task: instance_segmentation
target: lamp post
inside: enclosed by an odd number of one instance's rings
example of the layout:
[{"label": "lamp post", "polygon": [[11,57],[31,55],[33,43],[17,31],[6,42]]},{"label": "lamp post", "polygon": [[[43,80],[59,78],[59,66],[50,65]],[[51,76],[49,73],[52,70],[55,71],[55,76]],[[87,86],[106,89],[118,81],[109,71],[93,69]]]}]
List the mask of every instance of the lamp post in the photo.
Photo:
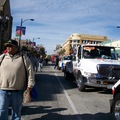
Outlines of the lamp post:
[{"label": "lamp post", "polygon": [[120,26],[116,26],[116,28],[120,28]]},{"label": "lamp post", "polygon": [[40,37],[36,38],[33,38],[33,43],[35,39],[40,39]]},{"label": "lamp post", "polygon": [[7,32],[8,26],[9,16],[8,15],[2,16],[4,15],[0,14],[0,53],[2,53],[3,49],[3,41],[4,37],[3,39],[4,35],[4,31],[6,30]]},{"label": "lamp post", "polygon": [[36,39],[40,39],[40,37],[37,38],[33,38],[33,43],[34,45],[34,40]]},{"label": "lamp post", "polygon": [[32,45],[32,50],[33,52],[34,44],[34,40],[36,39],[40,39],[40,37],[36,38],[33,38]]},{"label": "lamp post", "polygon": [[21,50],[21,38],[22,34],[21,36],[22,32],[22,28],[23,22],[28,21],[29,20],[34,21],[34,19],[24,19],[26,20],[21,19],[20,27],[20,31],[19,40],[19,50]]},{"label": "lamp post", "polygon": [[36,39],[40,39],[40,37],[37,38],[33,38],[33,43],[34,45],[34,40]]}]

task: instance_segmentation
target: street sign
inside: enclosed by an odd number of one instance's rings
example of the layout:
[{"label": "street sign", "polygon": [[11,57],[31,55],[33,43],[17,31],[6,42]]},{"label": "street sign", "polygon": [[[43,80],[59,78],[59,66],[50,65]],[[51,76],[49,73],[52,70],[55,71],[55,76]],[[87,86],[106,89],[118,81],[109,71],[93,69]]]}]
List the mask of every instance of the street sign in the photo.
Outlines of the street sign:
[{"label": "street sign", "polygon": [[17,36],[24,35],[25,35],[26,27],[20,26],[16,26],[16,34]]}]

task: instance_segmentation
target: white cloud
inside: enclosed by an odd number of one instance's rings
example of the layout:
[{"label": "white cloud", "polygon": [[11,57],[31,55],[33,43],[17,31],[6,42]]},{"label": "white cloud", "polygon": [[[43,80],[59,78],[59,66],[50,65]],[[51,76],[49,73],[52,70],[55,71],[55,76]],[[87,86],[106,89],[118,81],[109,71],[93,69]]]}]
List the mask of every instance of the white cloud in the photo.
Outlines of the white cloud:
[{"label": "white cloud", "polygon": [[119,13],[120,1],[118,0],[67,0],[69,1],[63,0],[33,0],[35,1],[27,0],[20,0],[22,1],[14,0],[10,0],[11,4],[11,13],[13,17],[13,38],[16,30],[16,26],[20,25],[20,22],[21,18],[25,19],[34,18],[35,20],[34,22],[28,21],[22,24],[27,27],[26,28],[26,35],[21,38],[26,39],[30,39],[40,37],[41,39],[36,41],[38,42],[36,43],[43,44],[46,48],[48,52],[48,54],[52,54],[57,44],[61,44],[73,33],[91,34],[100,35],[104,35],[111,39],[120,39],[120,29],[115,28],[115,26],[120,24],[120,17]]}]

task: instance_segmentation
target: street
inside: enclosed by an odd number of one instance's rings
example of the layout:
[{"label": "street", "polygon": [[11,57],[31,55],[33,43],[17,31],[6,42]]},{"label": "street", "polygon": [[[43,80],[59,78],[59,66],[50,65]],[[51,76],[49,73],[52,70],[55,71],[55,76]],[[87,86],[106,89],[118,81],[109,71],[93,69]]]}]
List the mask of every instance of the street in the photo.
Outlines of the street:
[{"label": "street", "polygon": [[23,105],[22,114],[22,120],[113,120],[113,118],[111,114],[110,113],[110,106],[109,101],[112,97],[111,91],[107,91],[99,89],[92,88],[88,88],[85,92],[81,92],[79,91],[75,82],[71,80],[65,80],[64,77],[64,73],[60,70],[54,69],[54,65],[50,63],[46,66],[44,66],[42,72],[40,72],[36,73],[35,78],[39,96],[37,100],[32,101],[31,103],[25,104]]}]

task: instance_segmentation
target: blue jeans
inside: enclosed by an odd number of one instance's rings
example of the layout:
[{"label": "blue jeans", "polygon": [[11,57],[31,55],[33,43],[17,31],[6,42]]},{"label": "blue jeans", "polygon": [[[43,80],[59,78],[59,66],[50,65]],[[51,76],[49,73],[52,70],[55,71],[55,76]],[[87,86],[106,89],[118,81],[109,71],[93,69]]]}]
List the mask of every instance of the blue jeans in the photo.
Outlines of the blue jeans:
[{"label": "blue jeans", "polygon": [[23,91],[6,90],[0,90],[0,120],[8,120],[8,114],[9,106],[11,106],[12,112],[12,120],[21,120],[21,111],[22,107],[23,95]]}]

